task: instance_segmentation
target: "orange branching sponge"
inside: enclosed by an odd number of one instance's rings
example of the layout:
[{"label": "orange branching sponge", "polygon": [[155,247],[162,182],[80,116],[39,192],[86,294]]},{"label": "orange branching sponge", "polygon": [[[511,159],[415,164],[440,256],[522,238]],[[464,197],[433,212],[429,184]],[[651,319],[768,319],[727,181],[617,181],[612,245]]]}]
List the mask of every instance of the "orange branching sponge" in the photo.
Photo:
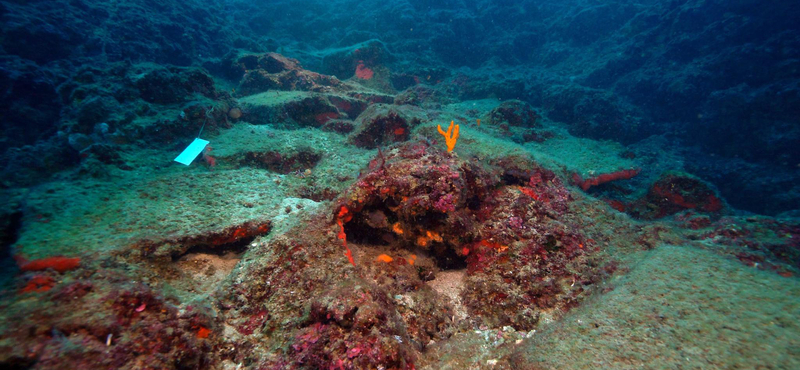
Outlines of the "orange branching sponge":
[{"label": "orange branching sponge", "polygon": [[459,125],[455,125],[455,130],[454,127],[454,121],[452,121],[446,133],[443,130],[440,125],[437,125],[438,131],[445,139],[448,150],[448,152],[452,152],[456,144],[459,134]]}]

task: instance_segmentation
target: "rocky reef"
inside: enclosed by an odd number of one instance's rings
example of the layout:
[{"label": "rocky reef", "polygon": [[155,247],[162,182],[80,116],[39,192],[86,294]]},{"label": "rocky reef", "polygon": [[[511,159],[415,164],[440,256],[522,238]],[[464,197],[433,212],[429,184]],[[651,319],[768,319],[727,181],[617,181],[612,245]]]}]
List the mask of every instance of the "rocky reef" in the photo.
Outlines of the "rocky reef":
[{"label": "rocky reef", "polygon": [[[797,33],[791,3],[688,1],[591,4],[586,2],[398,1],[384,3],[320,2],[301,7],[287,0],[265,5],[242,1],[133,1],[117,3],[7,1],[0,4],[1,157],[0,260],[6,272],[0,294],[0,367],[20,369],[352,369],[527,368],[648,367],[656,356],[661,367],[685,366],[690,351],[697,366],[754,368],[764,362],[791,369],[800,359],[782,355],[800,337],[792,301],[800,297],[795,275],[800,271],[800,223],[796,220],[797,144]],[[197,136],[212,142],[189,167],[175,164],[172,159]],[[748,345],[754,335],[787,337],[769,349]],[[698,335],[684,317],[722,331]],[[759,313],[728,321],[730,311]],[[706,348],[709,335],[719,337],[718,347]],[[763,292],[764,283],[781,287]]]}]

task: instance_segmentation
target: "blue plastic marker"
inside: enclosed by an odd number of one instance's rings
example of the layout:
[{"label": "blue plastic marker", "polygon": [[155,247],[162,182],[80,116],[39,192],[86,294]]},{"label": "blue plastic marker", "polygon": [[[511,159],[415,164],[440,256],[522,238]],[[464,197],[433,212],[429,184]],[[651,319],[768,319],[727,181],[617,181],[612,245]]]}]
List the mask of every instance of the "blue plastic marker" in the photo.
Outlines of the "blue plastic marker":
[{"label": "blue plastic marker", "polygon": [[202,133],[205,126],[209,118],[211,118],[210,114],[216,109],[212,107],[212,108],[206,111],[205,114],[206,118],[203,123],[197,136],[191,144],[177,157],[173,160],[187,166],[189,166],[194,159],[202,152],[209,143],[209,141],[205,140],[199,138]]},{"label": "blue plastic marker", "polygon": [[198,138],[195,138],[193,142],[177,157],[176,156],[175,161],[188,166],[205,148],[209,143],[209,141]]}]

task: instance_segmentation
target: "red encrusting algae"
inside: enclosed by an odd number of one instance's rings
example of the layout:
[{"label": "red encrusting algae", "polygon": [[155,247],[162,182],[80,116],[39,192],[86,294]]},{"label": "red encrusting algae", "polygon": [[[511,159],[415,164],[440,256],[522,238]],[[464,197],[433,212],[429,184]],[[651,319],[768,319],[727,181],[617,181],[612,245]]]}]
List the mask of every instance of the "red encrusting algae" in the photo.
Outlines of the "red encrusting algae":
[{"label": "red encrusting algae", "polygon": [[55,281],[52,277],[44,275],[36,275],[28,281],[25,287],[21,288],[21,293],[38,292],[44,292],[48,291],[55,285]]},{"label": "red encrusting algae", "polygon": [[357,65],[355,74],[359,79],[368,80],[372,78],[374,74],[373,70],[365,66],[364,62],[363,61],[359,61]]},{"label": "red encrusting algae", "polygon": [[602,174],[585,179],[576,173],[573,174],[573,180],[575,184],[585,191],[586,191],[591,187],[618,180],[631,179],[640,173],[641,169],[627,169],[609,173]]},{"label": "red encrusting algae", "polygon": [[52,269],[60,273],[62,273],[79,267],[80,263],[80,258],[78,257],[71,258],[62,256],[57,256],[38,259],[29,261],[23,257],[15,257],[19,266],[22,271],[43,271],[48,269]]}]

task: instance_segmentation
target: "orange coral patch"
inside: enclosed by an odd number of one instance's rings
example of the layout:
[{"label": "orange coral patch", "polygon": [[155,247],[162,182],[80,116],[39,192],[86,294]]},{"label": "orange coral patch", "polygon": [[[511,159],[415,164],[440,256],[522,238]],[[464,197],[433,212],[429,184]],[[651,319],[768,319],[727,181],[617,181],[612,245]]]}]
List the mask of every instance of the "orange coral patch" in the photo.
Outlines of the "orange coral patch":
[{"label": "orange coral patch", "polygon": [[431,241],[442,242],[443,240],[441,236],[437,233],[432,231],[426,231],[425,235],[418,236],[416,242],[417,245],[423,247],[428,246],[428,245]]},{"label": "orange coral patch", "polygon": [[200,327],[197,331],[196,336],[197,334],[197,338],[199,338],[203,339],[208,337],[211,332],[211,330],[207,328],[203,327]]},{"label": "orange coral patch", "polygon": [[385,254],[381,254],[376,258],[376,262],[377,261],[388,263],[391,263],[393,260],[393,258]]},{"label": "orange coral patch", "polygon": [[535,200],[539,200],[539,198],[538,196],[533,189],[526,187],[520,187],[519,190],[523,193],[527,195]]},{"label": "orange coral patch", "polygon": [[337,237],[343,241],[343,245],[346,250],[345,255],[353,266],[355,265],[351,250],[347,247],[346,234],[344,228],[344,223],[349,222],[352,218],[352,214],[346,206],[342,206],[339,211],[337,215],[337,224],[341,227]]},{"label": "orange coral patch", "polygon": [[354,266],[356,266],[352,254],[351,250],[348,248],[346,248],[346,252],[344,253],[345,255],[348,259],[350,263]]},{"label": "orange coral patch", "polygon": [[507,250],[509,246],[505,245],[502,245],[498,243],[492,242],[490,242],[486,240],[481,240],[480,245],[491,248],[497,251],[498,252],[503,252]]}]

